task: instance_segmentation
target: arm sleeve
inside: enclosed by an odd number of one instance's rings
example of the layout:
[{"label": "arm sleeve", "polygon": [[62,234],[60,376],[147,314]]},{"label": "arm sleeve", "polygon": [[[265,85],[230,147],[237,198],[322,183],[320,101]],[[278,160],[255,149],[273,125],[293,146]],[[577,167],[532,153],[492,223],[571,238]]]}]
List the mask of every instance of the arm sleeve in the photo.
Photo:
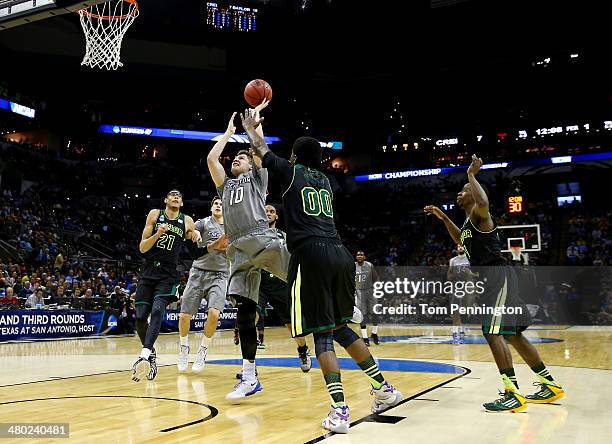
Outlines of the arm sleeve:
[{"label": "arm sleeve", "polygon": [[280,157],[276,155],[272,152],[268,152],[264,157],[262,161],[262,165],[269,170],[279,179],[281,184],[284,189],[288,188],[293,178],[294,167],[288,160]]}]

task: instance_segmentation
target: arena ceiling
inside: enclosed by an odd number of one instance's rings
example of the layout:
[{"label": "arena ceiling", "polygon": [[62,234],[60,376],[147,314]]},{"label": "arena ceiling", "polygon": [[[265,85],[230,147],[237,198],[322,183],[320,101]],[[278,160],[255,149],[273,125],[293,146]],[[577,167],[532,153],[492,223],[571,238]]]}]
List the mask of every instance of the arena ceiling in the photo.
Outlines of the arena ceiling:
[{"label": "arena ceiling", "polygon": [[[242,34],[212,31],[204,23],[201,0],[163,1],[141,0],[141,13],[126,35],[121,56],[126,66],[119,72],[98,72],[79,66],[85,43],[77,15],[69,14],[0,32],[0,57],[8,68],[1,77],[39,93],[72,96],[74,100],[111,101],[125,107],[126,101],[206,100],[206,108],[231,109],[241,105],[241,86],[253,77],[266,78],[275,88],[277,101],[289,102],[296,96],[307,102],[308,107],[328,114],[328,124],[356,117],[344,115],[368,103],[363,112],[388,108],[394,100],[402,98],[415,125],[434,125],[435,120],[472,119],[471,112],[489,117],[498,111],[518,117],[526,110],[534,114],[586,106],[581,101],[599,100],[603,107],[609,106],[610,55],[605,18],[609,15],[586,8],[564,9],[560,3],[549,1],[422,0],[418,1],[278,0],[258,1],[238,0],[231,2],[261,8],[257,33]],[[541,70],[535,63],[550,56],[550,66]],[[569,57],[574,51],[580,54],[579,63],[570,63]],[[237,92],[228,98],[227,91]]]}]

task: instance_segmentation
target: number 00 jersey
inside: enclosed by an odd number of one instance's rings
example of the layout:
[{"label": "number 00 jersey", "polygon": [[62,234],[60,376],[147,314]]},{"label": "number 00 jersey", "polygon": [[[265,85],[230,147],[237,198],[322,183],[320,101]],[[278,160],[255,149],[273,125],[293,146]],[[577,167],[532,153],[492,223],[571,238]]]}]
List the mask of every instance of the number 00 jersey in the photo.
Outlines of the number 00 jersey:
[{"label": "number 00 jersey", "polygon": [[181,212],[176,219],[169,219],[163,210],[159,210],[159,214],[153,228],[151,235],[155,233],[160,225],[165,224],[169,225],[169,230],[165,233],[161,235],[152,248],[142,255],[148,262],[158,263],[164,266],[168,266],[176,268],[179,260],[179,256],[185,240],[186,231],[185,224],[185,215]]},{"label": "number 00 jersey", "polygon": [[285,212],[287,232],[287,243],[290,251],[309,237],[338,238],[338,236],[333,217],[332,196],[331,186],[327,177],[321,171],[298,164],[294,165],[270,152],[264,156],[263,166],[274,172],[284,190],[283,199],[283,207]]}]

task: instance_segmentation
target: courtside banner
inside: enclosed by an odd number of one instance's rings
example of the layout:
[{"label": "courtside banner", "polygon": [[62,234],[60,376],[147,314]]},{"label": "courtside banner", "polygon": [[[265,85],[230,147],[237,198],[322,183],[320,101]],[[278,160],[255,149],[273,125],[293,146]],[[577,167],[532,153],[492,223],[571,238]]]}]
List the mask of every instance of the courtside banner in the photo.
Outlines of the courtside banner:
[{"label": "courtside banner", "polygon": [[100,332],[105,311],[52,310],[6,310],[0,312],[0,341],[27,339],[39,339],[69,337],[77,337],[95,335]]},{"label": "courtside banner", "polygon": [[[225,308],[219,319],[218,325],[217,329],[233,329],[236,323],[237,309],[235,308]],[[167,330],[178,331],[179,310],[167,310],[162,320],[162,331]],[[200,308],[196,314],[192,318],[190,324],[190,331],[201,331],[207,318],[207,308]]]},{"label": "courtside banner", "polygon": [[612,309],[608,301],[612,296],[612,267],[596,266],[535,266],[513,265],[509,263],[503,266],[456,266],[374,267],[373,272],[369,272],[367,267],[357,268],[355,305],[361,310],[366,324],[409,324],[446,325],[457,324],[461,315],[461,323],[480,324],[488,326],[493,334],[511,334],[514,327],[536,324],[576,324],[593,325],[612,322]]}]

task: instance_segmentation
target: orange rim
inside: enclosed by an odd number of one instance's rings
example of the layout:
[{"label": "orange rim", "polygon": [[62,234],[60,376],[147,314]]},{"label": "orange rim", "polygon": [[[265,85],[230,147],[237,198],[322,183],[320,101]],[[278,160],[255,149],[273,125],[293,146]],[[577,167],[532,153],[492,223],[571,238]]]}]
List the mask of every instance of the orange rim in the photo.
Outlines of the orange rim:
[{"label": "orange rim", "polygon": [[129,13],[124,15],[118,16],[109,16],[107,15],[101,16],[97,14],[91,13],[86,9],[82,9],[80,12],[85,16],[86,16],[102,20],[123,20],[131,16],[135,16],[138,11],[138,5],[136,0],[121,0],[134,5],[136,7]]}]

